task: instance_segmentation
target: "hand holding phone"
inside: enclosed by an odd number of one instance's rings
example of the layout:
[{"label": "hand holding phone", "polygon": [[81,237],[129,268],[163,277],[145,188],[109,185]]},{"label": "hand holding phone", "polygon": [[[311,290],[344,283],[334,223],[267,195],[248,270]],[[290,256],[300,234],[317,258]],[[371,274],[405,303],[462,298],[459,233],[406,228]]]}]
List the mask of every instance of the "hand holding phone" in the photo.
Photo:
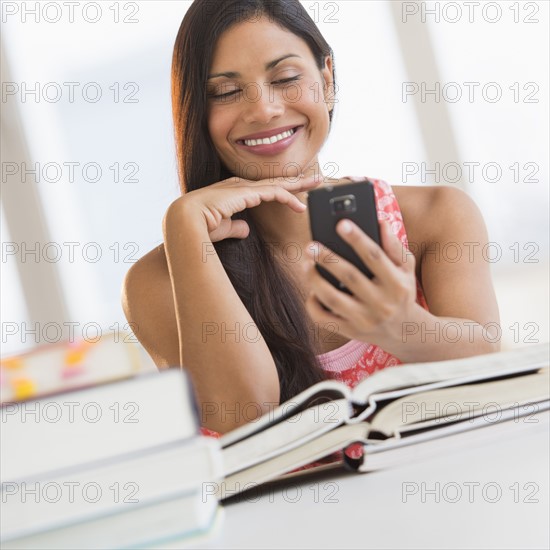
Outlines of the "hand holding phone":
[{"label": "hand holding phone", "polygon": [[[342,239],[336,231],[336,225],[342,219],[349,219],[378,244],[381,244],[373,183],[366,180],[347,184],[332,186],[327,186],[309,191],[308,196],[308,206],[312,236],[314,240],[319,242],[355,266],[371,280],[373,275],[356,253],[353,248]],[[316,268],[321,275],[338,289],[351,294],[348,288],[320,265],[316,263]]]}]

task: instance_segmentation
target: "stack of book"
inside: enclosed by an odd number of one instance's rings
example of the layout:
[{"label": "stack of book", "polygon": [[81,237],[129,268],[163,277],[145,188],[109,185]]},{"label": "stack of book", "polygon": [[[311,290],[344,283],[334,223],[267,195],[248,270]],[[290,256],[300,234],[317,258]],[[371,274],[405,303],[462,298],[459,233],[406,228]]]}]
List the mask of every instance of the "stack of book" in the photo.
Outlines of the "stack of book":
[{"label": "stack of book", "polygon": [[0,539],[2,548],[120,548],[149,546],[174,538],[190,541],[208,534],[220,521],[220,508],[215,489],[223,473],[221,453],[217,439],[200,436],[198,414],[190,380],[179,368],[160,372],[146,373],[109,382],[17,401],[2,401],[1,413],[0,479],[1,483]]}]

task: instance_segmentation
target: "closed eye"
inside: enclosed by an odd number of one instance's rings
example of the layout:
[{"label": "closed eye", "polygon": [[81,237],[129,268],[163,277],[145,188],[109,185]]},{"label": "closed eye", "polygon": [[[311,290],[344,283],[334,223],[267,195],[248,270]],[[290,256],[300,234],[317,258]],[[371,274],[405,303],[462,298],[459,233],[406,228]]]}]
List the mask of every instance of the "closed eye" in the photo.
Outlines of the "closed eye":
[{"label": "closed eye", "polygon": [[[229,92],[222,94],[211,94],[210,97],[216,100],[221,100],[232,96],[242,91],[241,89],[236,89]],[[279,85],[286,84],[300,79],[299,75],[287,78],[278,80],[272,82],[272,84]]]},{"label": "closed eye", "polygon": [[213,94],[209,97],[211,97],[214,99],[221,99],[229,97],[241,91],[240,89],[237,89],[223,94],[215,95]]},{"label": "closed eye", "polygon": [[288,83],[294,81],[296,81],[300,79],[300,77],[299,75],[288,78],[279,80],[273,82],[273,84],[283,84]]}]

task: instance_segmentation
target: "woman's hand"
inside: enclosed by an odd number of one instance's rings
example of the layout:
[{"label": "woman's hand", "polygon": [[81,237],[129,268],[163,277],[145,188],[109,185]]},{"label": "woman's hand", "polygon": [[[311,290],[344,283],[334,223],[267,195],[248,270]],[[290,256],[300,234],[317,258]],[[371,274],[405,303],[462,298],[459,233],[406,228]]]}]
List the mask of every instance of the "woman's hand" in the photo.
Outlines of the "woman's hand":
[{"label": "woman's hand", "polygon": [[[381,222],[381,231],[382,248],[363,232],[359,227],[349,220],[341,220],[337,226],[337,232],[355,251],[375,277],[371,280],[354,266],[325,247],[317,243],[307,247],[307,252],[313,261],[309,268],[310,294],[306,301],[306,308],[314,320],[320,323],[329,322],[336,323],[338,332],[349,338],[392,348],[397,339],[401,339],[403,323],[412,318],[415,308],[421,307],[416,304],[415,258],[413,254],[408,252],[399,240],[392,232],[389,224]],[[352,292],[353,297],[337,289],[320,275],[315,268],[315,262],[331,273]],[[321,304],[331,310],[326,311]]]},{"label": "woman's hand", "polygon": [[322,180],[320,175],[289,179],[281,177],[267,179],[256,181],[233,177],[187,193],[177,199],[170,206],[167,212],[173,209],[178,210],[183,203],[195,213],[201,213],[205,222],[212,243],[229,238],[245,239],[249,233],[249,225],[243,220],[232,220],[231,216],[248,208],[256,207],[262,202],[276,201],[285,205],[297,212],[303,212],[307,207],[294,194],[309,190],[319,185]]}]

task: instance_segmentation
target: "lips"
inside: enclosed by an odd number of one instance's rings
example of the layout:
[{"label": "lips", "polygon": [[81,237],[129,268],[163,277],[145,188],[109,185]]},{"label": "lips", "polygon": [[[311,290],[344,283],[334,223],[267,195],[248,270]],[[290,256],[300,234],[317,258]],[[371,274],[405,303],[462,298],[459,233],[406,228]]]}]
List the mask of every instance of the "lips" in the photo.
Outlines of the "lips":
[{"label": "lips", "polygon": [[274,156],[282,153],[291,146],[301,133],[303,126],[292,127],[281,128],[252,135],[264,137],[247,137],[236,142],[237,147],[245,151],[250,154],[265,156]]},{"label": "lips", "polygon": [[290,130],[295,130],[301,126],[294,125],[288,125],[286,126],[263,131],[248,135],[242,137],[237,140],[238,143],[242,143],[246,140],[270,138],[272,137]]}]

